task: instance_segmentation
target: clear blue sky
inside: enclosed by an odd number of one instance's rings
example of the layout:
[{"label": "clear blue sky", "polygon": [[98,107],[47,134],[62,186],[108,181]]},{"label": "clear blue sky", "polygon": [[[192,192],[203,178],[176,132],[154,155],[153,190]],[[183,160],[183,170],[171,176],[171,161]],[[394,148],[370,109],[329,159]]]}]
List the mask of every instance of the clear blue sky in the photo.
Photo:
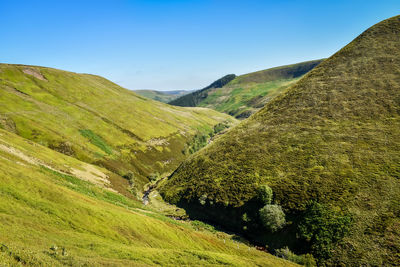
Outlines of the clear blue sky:
[{"label": "clear blue sky", "polygon": [[76,72],[97,74],[105,77],[129,89],[193,89],[203,87],[222,76],[230,73],[241,74],[281,65],[328,57],[345,45],[370,26],[382,20],[400,13],[400,0],[387,1],[383,0],[370,1],[366,0],[320,1],[305,0],[301,1],[204,0],[192,1],[175,0],[143,1],[114,0],[104,1],[75,0],[32,1],[0,0],[0,62],[47,66]]}]

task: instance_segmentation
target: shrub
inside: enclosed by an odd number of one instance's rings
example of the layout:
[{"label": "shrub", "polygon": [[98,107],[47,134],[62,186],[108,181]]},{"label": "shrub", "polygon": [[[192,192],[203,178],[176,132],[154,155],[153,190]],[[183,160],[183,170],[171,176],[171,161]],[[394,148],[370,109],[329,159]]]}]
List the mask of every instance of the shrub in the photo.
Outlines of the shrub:
[{"label": "shrub", "polygon": [[132,171],[128,171],[127,173],[122,176],[124,178],[128,180],[129,181],[135,180],[134,179],[134,173]]},{"label": "shrub", "polygon": [[260,218],[263,225],[272,232],[274,232],[280,229],[284,226],[286,222],[285,219],[285,215],[280,205],[272,205],[268,204],[259,210],[259,212]]},{"label": "shrub", "polygon": [[271,188],[267,185],[262,185],[258,188],[257,192],[257,196],[258,198],[264,205],[271,204],[273,196],[273,192]]},{"label": "shrub", "polygon": [[207,196],[208,195],[204,194],[199,198],[199,202],[201,205],[205,205],[206,204]]},{"label": "shrub", "polygon": [[311,251],[320,263],[331,257],[331,252],[337,242],[341,240],[348,232],[352,221],[350,216],[332,210],[325,205],[313,201],[310,203],[298,228],[299,232],[299,236],[311,244]]},{"label": "shrub", "polygon": [[218,124],[214,126],[214,134],[216,134],[222,131],[227,128],[229,128],[229,125],[226,123],[218,123]]},{"label": "shrub", "polygon": [[242,216],[242,221],[246,223],[251,221],[251,220],[247,214],[248,213],[244,213]]}]

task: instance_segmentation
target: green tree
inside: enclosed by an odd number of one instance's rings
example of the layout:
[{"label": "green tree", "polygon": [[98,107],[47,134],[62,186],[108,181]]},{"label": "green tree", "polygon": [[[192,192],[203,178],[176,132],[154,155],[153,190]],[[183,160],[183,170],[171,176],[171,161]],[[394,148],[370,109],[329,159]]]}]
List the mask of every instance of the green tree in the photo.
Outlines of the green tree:
[{"label": "green tree", "polygon": [[272,203],[273,193],[272,189],[267,185],[260,185],[257,191],[257,196],[260,201],[265,205],[270,204]]},{"label": "green tree", "polygon": [[268,204],[259,210],[259,212],[260,218],[263,225],[272,232],[275,232],[280,229],[284,226],[286,222],[285,219],[285,215],[280,205],[274,205]]}]

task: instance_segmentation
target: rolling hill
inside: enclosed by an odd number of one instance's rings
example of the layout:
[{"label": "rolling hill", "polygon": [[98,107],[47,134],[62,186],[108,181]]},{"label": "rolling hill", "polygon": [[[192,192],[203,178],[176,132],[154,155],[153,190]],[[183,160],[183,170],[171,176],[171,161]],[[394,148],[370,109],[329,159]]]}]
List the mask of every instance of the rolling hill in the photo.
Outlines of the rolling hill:
[{"label": "rolling hill", "polygon": [[148,90],[134,90],[135,93],[142,96],[158,101],[162,102],[167,103],[189,93],[190,93],[190,91],[182,90],[166,91]]},{"label": "rolling hill", "polygon": [[216,133],[216,128],[224,128],[235,120],[224,114],[202,108],[179,108],[141,97],[98,76],[79,74],[41,67],[1,64],[0,72],[0,266],[147,266],[164,265],[183,266],[187,265],[208,266],[222,265],[239,266],[292,266],[296,265],[256,249],[235,236],[214,230],[199,222],[174,220],[138,201],[135,195],[140,195],[143,184],[148,182],[147,173],[169,171],[186,156],[183,151],[199,134]]},{"label": "rolling hill", "polygon": [[144,184],[148,182],[150,174],[158,172],[161,174],[173,170],[186,156],[182,153],[196,135],[212,132],[217,124],[231,124],[236,120],[226,115],[209,109],[175,107],[145,98],[121,87],[101,77],[87,74],[80,74],[42,67],[20,65],[0,64],[0,127],[32,141],[85,162],[106,168],[116,174],[112,185],[118,190],[124,188],[128,182],[120,176],[134,178],[136,188],[141,191]]},{"label": "rolling hill", "polygon": [[145,207],[140,203],[124,196],[114,191],[107,177],[113,174],[105,169],[78,160],[23,138],[11,132],[0,129],[0,265],[5,266],[162,266],[213,266],[218,265],[241,266],[296,266],[296,265],[255,249],[241,242],[235,241],[234,236],[197,227],[193,222],[178,222]]},{"label": "rolling hill", "polygon": [[208,93],[208,91],[212,89],[213,88],[220,88],[224,86],[234,79],[237,76],[233,74],[229,74],[215,81],[211,84],[203,89],[197,90],[189,94],[187,94],[172,101],[168,103],[176,106],[189,107],[193,107],[198,106],[201,102],[203,100],[207,97]]},{"label": "rolling hill", "polygon": [[213,84],[203,89],[181,97],[170,102],[170,104],[181,106],[198,106],[211,108],[231,115],[241,119],[246,118],[263,107],[267,102],[293,84],[302,76],[309,71],[322,62],[322,60],[315,60],[291,65],[278,67],[238,76],[230,75],[224,77],[229,77],[224,84]]},{"label": "rolling hill", "polygon": [[186,208],[193,218],[201,218],[242,233],[256,242],[267,244],[272,249],[286,246],[298,253],[311,252],[320,264],[347,266],[400,266],[400,49],[400,15],[381,22],[371,27],[346,46],[304,76],[284,92],[268,102],[264,108],[229,131],[209,146],[193,155],[178,168],[160,188],[165,199]]}]

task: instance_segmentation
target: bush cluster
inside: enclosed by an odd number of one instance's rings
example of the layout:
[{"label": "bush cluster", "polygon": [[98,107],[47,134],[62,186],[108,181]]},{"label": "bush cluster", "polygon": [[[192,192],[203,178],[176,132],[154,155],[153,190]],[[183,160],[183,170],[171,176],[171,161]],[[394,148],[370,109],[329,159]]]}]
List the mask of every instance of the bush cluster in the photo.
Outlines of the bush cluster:
[{"label": "bush cluster", "polygon": [[264,207],[260,209],[259,213],[262,224],[268,229],[272,232],[275,232],[280,229],[286,224],[285,215],[280,205],[268,204],[264,206]]},{"label": "bush cluster", "polygon": [[298,228],[299,236],[307,241],[311,246],[311,251],[316,258],[321,262],[331,257],[332,250],[337,242],[339,242],[348,232],[352,221],[351,216],[334,211],[325,205],[312,201],[305,212],[303,219]]}]

